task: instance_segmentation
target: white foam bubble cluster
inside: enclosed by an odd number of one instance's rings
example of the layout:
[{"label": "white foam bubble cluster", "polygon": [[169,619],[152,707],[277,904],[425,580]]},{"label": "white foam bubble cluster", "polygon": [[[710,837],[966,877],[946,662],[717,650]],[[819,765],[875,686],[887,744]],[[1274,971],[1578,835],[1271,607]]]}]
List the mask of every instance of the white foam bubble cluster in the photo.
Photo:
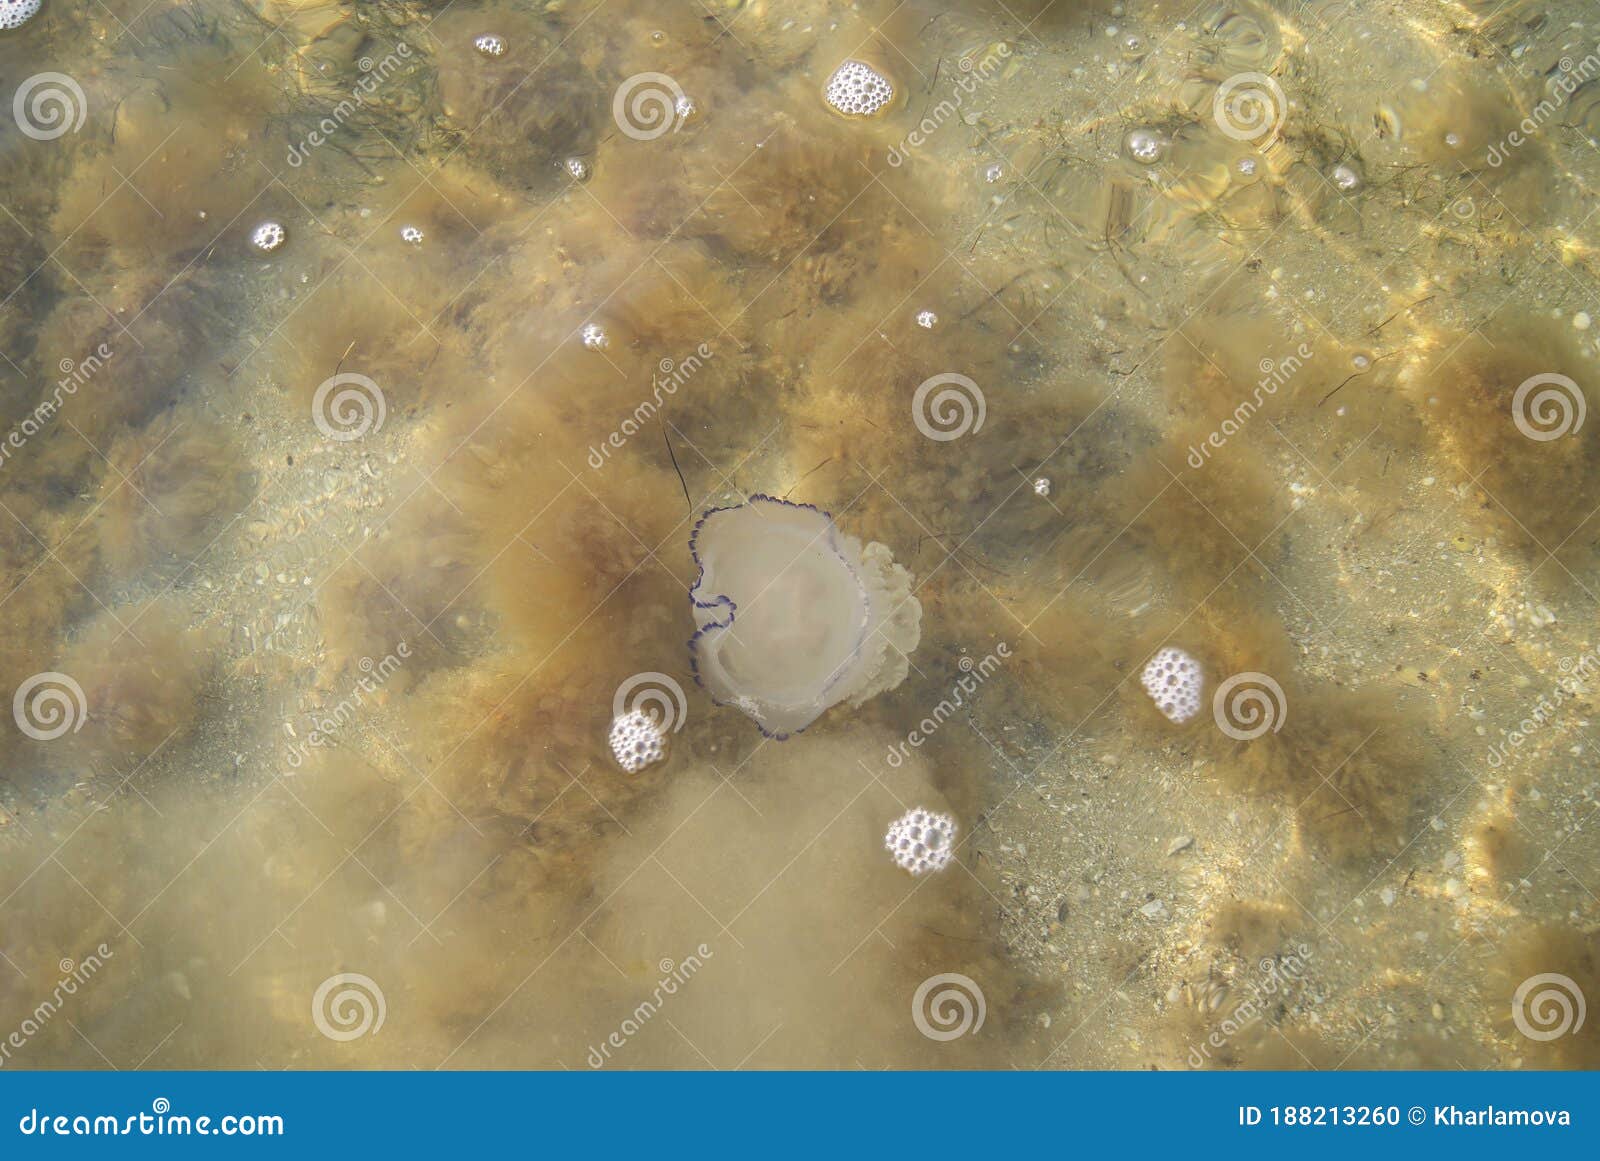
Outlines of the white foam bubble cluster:
[{"label": "white foam bubble cluster", "polygon": [[894,97],[894,87],[889,80],[864,63],[854,60],[847,60],[832,74],[825,91],[825,100],[835,110],[847,116],[871,116],[886,107]]},{"label": "white foam bubble cluster", "polygon": [[286,239],[286,231],[280,223],[271,221],[263,223],[256,227],[251,236],[251,244],[260,251],[270,253],[280,248]]},{"label": "white foam bubble cluster", "polygon": [[617,760],[628,773],[635,773],[665,757],[665,730],[652,716],[642,710],[633,710],[613,718],[609,739],[610,745]]},{"label": "white foam bubble cluster", "polygon": [[1199,663],[1182,649],[1169,647],[1159,651],[1142,672],[1142,684],[1163,714],[1175,723],[1182,723],[1193,717],[1200,710],[1203,676]]},{"label": "white foam bubble cluster", "polygon": [[0,0],[0,30],[10,30],[22,26],[36,14],[41,6],[42,0]]},{"label": "white foam bubble cluster", "polygon": [[934,813],[921,807],[909,811],[891,824],[885,838],[885,846],[899,866],[910,873],[919,876],[928,872],[942,870],[952,858],[957,825],[951,816]]}]

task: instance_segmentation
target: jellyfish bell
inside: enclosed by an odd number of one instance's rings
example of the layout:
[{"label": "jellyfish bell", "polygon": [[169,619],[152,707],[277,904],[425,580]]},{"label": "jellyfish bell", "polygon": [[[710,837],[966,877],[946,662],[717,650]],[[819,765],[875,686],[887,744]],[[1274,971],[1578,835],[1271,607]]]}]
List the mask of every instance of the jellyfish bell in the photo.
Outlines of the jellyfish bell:
[{"label": "jellyfish bell", "polygon": [[689,593],[697,628],[689,647],[697,679],[717,703],[741,708],[767,735],[781,740],[807,727],[829,708],[846,701],[855,706],[900,684],[908,671],[908,657],[920,640],[921,605],[912,593],[912,577],[880,543],[866,544],[839,531],[830,515],[812,506],[756,494],[746,503],[709,510],[699,521],[689,543],[700,573]]}]

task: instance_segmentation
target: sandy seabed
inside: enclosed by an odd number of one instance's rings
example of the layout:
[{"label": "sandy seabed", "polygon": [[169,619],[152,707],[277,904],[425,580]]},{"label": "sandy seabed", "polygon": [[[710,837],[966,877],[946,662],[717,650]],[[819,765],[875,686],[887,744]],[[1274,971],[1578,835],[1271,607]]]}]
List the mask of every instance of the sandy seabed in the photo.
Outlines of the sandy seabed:
[{"label": "sandy seabed", "polygon": [[[0,961],[0,1065],[21,1068],[1070,1068],[1595,1067],[1600,1058],[1600,862],[1593,701],[1600,675],[1600,374],[1591,315],[1600,314],[1600,21],[1581,3],[1161,2],[433,2],[50,0],[0,45],[0,655]],[[814,506],[909,571],[921,629],[903,681],[779,741],[695,683],[689,537],[701,513],[760,493]],[[913,878],[883,848],[888,824],[914,806],[949,815],[959,828],[948,866]],[[1140,680],[1161,649],[1181,649],[1204,675],[1198,711],[1170,721]],[[664,734],[665,758],[629,773],[607,746],[613,717],[642,697]],[[869,116],[842,117],[823,100],[830,78],[852,59],[888,82],[893,98]]]}]

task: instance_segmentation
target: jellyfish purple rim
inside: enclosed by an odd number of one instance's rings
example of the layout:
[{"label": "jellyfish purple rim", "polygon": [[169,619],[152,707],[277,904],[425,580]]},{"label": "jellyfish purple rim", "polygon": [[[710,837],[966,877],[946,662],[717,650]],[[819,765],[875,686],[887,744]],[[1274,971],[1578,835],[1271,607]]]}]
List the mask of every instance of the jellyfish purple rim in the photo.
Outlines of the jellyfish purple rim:
[{"label": "jellyfish purple rim", "polygon": [[[697,570],[696,579],[687,592],[692,606],[700,610],[726,609],[726,621],[714,618],[696,630],[687,642],[690,652],[690,668],[696,683],[716,705],[739,708],[735,703],[717,698],[700,674],[699,653],[702,641],[715,631],[728,630],[736,620],[737,604],[725,594],[716,594],[712,601],[702,601],[698,594],[705,577],[705,564],[700,555],[698,545],[703,526],[715,515],[751,506],[761,500],[786,507],[811,511],[823,517],[827,523],[826,542],[843,563],[863,593],[868,591],[859,573],[845,558],[839,542],[839,529],[831,513],[813,504],[791,501],[763,493],[755,493],[742,503],[719,506],[706,510],[695,523],[688,544]],[[787,732],[771,732],[760,720],[752,719],[762,735],[772,740],[783,741],[807,729],[809,725]],[[860,649],[869,635],[864,632],[858,637],[855,648]]]}]

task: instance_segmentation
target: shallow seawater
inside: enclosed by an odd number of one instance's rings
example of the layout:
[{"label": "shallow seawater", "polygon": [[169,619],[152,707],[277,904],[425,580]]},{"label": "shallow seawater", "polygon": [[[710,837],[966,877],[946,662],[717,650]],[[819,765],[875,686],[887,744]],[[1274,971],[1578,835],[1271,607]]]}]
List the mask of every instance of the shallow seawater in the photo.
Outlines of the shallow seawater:
[{"label": "shallow seawater", "polygon": [[[24,1068],[1067,1068],[1596,1067],[1599,1045],[1600,877],[1595,716],[1600,582],[1600,19],[1578,1],[697,2],[52,1],[0,39],[0,569],[0,688],[14,708],[0,735],[0,1065]],[[755,590],[713,698],[695,676],[696,524],[758,495],[831,530],[798,576],[753,517],[721,540],[719,570]],[[954,842],[910,875],[884,845],[891,823],[916,807],[953,820]],[[638,708],[662,746],[624,767],[608,744],[614,718]],[[787,696],[822,714],[798,733],[761,725]]]}]

